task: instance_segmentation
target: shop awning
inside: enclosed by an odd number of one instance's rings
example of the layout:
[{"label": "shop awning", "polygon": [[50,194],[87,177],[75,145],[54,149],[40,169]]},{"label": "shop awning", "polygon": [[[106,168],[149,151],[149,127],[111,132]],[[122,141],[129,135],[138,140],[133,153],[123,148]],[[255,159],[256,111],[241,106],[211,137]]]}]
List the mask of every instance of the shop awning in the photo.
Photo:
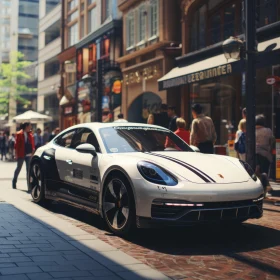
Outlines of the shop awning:
[{"label": "shop awning", "polygon": [[[177,67],[173,69],[168,73],[160,79],[158,80],[159,90],[164,90],[175,87],[188,84],[199,82],[207,79],[229,75],[242,72],[244,68],[244,60],[231,60],[227,61],[223,53],[216,56],[208,58],[186,66],[181,67]],[[279,37],[258,44],[258,51],[261,52],[257,60],[257,67],[264,67],[268,65],[279,64],[280,37]]]}]

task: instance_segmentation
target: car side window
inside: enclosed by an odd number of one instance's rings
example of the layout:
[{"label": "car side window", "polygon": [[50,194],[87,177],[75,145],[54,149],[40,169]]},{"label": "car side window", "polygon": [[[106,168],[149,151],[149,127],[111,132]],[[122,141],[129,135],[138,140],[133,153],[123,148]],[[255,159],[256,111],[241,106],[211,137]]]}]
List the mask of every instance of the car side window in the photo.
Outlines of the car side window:
[{"label": "car side window", "polygon": [[76,132],[76,130],[72,130],[70,131],[69,131],[65,133],[56,139],[55,142],[57,145],[67,148],[72,148],[72,142],[74,138],[74,136]]},{"label": "car side window", "polygon": [[94,133],[90,129],[86,128],[81,128],[77,130],[77,132],[74,137],[71,147],[75,149],[79,145],[87,143],[93,145],[98,153],[100,153],[101,152],[99,144],[97,139]]}]

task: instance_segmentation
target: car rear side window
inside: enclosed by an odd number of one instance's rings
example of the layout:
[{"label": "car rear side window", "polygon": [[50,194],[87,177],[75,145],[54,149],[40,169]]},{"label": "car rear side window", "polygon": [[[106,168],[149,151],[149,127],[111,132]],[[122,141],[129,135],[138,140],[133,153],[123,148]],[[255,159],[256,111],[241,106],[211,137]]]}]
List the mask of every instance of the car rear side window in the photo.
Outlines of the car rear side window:
[{"label": "car rear side window", "polygon": [[72,143],[74,136],[76,132],[76,130],[73,130],[69,131],[63,134],[55,140],[55,143],[60,146],[67,148],[72,148]]},{"label": "car rear side window", "polygon": [[72,142],[71,147],[75,149],[78,146],[85,143],[90,144],[94,146],[96,150],[96,152],[101,152],[99,144],[97,139],[93,131],[87,128],[81,128],[79,129],[78,129],[74,137]]}]

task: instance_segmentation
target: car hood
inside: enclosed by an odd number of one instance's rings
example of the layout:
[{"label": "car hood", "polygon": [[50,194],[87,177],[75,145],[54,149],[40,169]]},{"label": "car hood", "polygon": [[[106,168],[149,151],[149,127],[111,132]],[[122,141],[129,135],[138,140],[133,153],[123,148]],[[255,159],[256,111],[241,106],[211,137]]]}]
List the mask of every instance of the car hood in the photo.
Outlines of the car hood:
[{"label": "car hood", "polygon": [[153,152],[139,155],[140,158],[147,161],[152,162],[164,168],[170,172],[191,182],[198,183],[218,183],[222,184],[229,183],[236,183],[247,182],[250,178],[246,170],[242,166],[238,160],[230,157],[189,152]]}]

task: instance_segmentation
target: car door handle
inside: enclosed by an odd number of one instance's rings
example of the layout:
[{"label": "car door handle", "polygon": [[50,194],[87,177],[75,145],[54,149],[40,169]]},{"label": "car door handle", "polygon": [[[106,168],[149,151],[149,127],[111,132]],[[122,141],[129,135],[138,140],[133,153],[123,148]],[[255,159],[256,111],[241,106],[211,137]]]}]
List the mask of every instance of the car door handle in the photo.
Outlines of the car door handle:
[{"label": "car door handle", "polygon": [[70,160],[66,160],[66,162],[70,165],[72,165],[73,161],[72,163],[72,160],[68,159]]}]

